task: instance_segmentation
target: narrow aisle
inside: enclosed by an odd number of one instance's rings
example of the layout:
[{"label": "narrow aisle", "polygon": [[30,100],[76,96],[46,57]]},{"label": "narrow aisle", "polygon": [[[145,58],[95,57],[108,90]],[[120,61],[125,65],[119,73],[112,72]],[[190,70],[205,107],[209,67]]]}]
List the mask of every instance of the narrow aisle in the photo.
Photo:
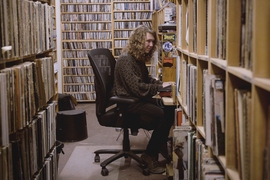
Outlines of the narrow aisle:
[{"label": "narrow aisle", "polygon": [[[60,154],[59,161],[59,173],[58,180],[109,180],[135,180],[139,179],[144,180],[166,180],[166,174],[152,174],[149,176],[144,176],[141,169],[135,161],[133,160],[122,158],[114,162],[107,166],[109,171],[109,175],[105,177],[101,175],[101,168],[99,164],[94,162],[94,151],[98,149],[109,148],[109,149],[116,148],[121,148],[122,135],[118,139],[119,133],[113,128],[100,126],[96,118],[95,113],[95,103],[78,103],[75,109],[82,109],[86,111],[87,121],[88,138],[82,141],[74,142],[64,142],[64,146],[63,150],[65,154]],[[131,148],[145,148],[148,141],[147,137],[144,130],[140,129],[138,136],[130,136]],[[101,161],[111,156],[111,155],[100,154]]]}]

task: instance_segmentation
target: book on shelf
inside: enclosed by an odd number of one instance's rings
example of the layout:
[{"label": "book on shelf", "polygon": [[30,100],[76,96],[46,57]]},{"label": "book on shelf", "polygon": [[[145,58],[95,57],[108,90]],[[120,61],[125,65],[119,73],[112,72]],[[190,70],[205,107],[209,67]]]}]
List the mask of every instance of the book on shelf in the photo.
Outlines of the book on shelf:
[{"label": "book on shelf", "polygon": [[211,83],[212,85],[213,92],[212,97],[213,101],[212,104],[212,108],[214,112],[212,117],[212,121],[211,125],[213,130],[212,133],[214,138],[212,139],[213,143],[212,142],[213,148],[213,154],[217,156],[220,155],[225,155],[225,123],[224,110],[225,104],[224,106],[225,101],[224,84],[223,80],[219,78],[214,78]]},{"label": "book on shelf", "polygon": [[26,123],[26,117],[24,116],[25,104],[25,92],[24,90],[25,76],[24,72],[23,67],[22,65],[17,65],[13,67],[14,71],[14,75],[15,91],[15,113],[16,111],[15,116],[16,130],[24,129],[22,128],[25,127]]},{"label": "book on shelf", "polygon": [[6,78],[7,84],[6,83],[7,89],[7,99],[9,99],[9,101],[7,101],[8,115],[8,128],[10,133],[12,133],[16,130],[15,125],[15,108],[13,108],[15,105],[15,99],[14,101],[15,95],[15,91],[14,76],[14,72],[12,68],[7,68],[0,70],[0,73],[5,73],[7,76],[7,80]]},{"label": "book on shelf", "polygon": [[24,35],[21,39],[20,48],[21,46],[22,52],[21,54],[24,55],[30,54],[30,49],[31,43],[30,45],[30,40],[32,37],[30,29],[31,25],[31,16],[32,11],[30,11],[29,4],[31,3],[24,2],[23,7],[21,10],[21,13],[24,15],[25,21],[27,18],[28,22],[22,23],[24,22],[20,21],[21,22],[22,32]]},{"label": "book on shelf", "polygon": [[0,129],[0,146],[2,146],[7,147],[9,144],[9,128],[8,106],[8,98],[7,100],[8,95],[7,90],[8,92],[7,85],[8,81],[7,77],[9,77],[4,73],[0,73],[0,85],[1,83],[0,92]]},{"label": "book on shelf", "polygon": [[37,115],[40,119],[40,124],[41,122],[39,129],[40,127],[40,134],[41,136],[39,140],[41,143],[40,145],[41,149],[39,149],[41,152],[40,157],[45,157],[45,156],[47,152],[47,147],[48,143],[47,145],[46,134],[47,126],[46,121],[47,119],[46,114],[46,110],[42,110],[37,113]]},{"label": "book on shelf", "polygon": [[189,144],[193,142],[189,142],[189,132],[193,132],[194,133],[193,127],[191,126],[177,126],[177,128],[173,129],[173,156],[172,154],[173,160],[173,167],[174,177],[177,179],[187,179],[189,175],[189,171],[191,171],[191,169],[188,169],[190,161],[192,157],[188,157],[191,155],[188,149],[192,148],[191,147],[191,144]]},{"label": "book on shelf", "polygon": [[[35,52],[35,31],[36,26],[33,24],[35,24],[34,19],[36,15],[35,16],[34,6],[34,2],[32,1],[28,1],[26,6],[28,9],[28,11],[26,13],[28,12],[27,16],[29,20],[28,23],[24,23],[26,24],[25,32],[29,32],[34,35],[30,36],[28,37],[30,38],[26,39],[28,35],[25,38],[24,46],[26,47],[24,55],[30,54],[34,54]],[[27,34],[29,33],[24,33]]]},{"label": "book on shelf", "polygon": [[226,59],[226,19],[227,5],[227,1],[225,0],[217,0],[216,5],[216,43],[216,57],[220,59]]},{"label": "book on shelf", "polygon": [[208,55],[208,28],[209,18],[209,14],[208,10],[209,10],[208,4],[208,0],[206,0],[205,3],[206,7],[205,8],[205,13],[206,11],[205,16],[206,20],[205,33],[206,31],[205,38],[205,53],[203,54]]},{"label": "book on shelf", "polygon": [[238,107],[238,98],[237,93],[238,95],[237,89],[234,89],[234,106],[235,122],[235,131],[236,137],[235,135],[236,139],[236,167],[239,172],[240,178],[241,176],[241,161],[240,154],[241,156],[240,149],[240,132],[239,121],[239,117],[238,112],[239,114]]},{"label": "book on shelf", "polygon": [[176,81],[175,79],[176,85],[176,96],[177,98],[180,94],[181,95],[180,85],[181,77],[181,57],[177,55],[176,58],[176,71],[175,69],[176,73]]},{"label": "book on shelf", "polygon": [[[1,17],[1,34],[2,42],[1,47],[4,46],[12,46],[11,41],[11,29],[10,20],[12,16],[11,17],[10,8],[10,2],[12,1],[6,0],[2,0],[1,7],[1,11],[2,13],[0,17]],[[3,55],[3,58],[8,59],[11,57],[12,57],[13,51],[9,51],[4,54],[0,54]]]},{"label": "book on shelf", "polygon": [[244,113],[244,105],[245,107],[243,100],[244,93],[246,93],[246,90],[242,90],[236,89],[237,103],[238,118],[237,118],[239,126],[239,146],[240,144],[239,150],[240,154],[239,154],[241,173],[240,177],[244,178],[243,177],[243,174],[245,174],[244,169],[244,148],[246,139],[245,138],[244,133],[245,135],[244,124],[245,124],[244,121],[245,120]]},{"label": "book on shelf", "polygon": [[204,103],[204,112],[205,116],[203,124],[204,125],[205,137],[206,142],[204,143],[208,146],[212,146],[212,138],[211,134],[212,130],[211,127],[213,111],[212,106],[212,93],[211,82],[216,76],[212,74],[208,74],[208,70],[204,70],[203,77],[203,85]]},{"label": "book on shelf", "polygon": [[193,5],[193,33],[192,31],[193,35],[193,52],[196,53],[197,53],[197,0],[194,0]]},{"label": "book on shelf", "polygon": [[186,12],[185,16],[186,24],[185,29],[186,27],[185,32],[186,30],[185,35],[185,40],[187,48],[188,50],[189,42],[189,9],[188,11],[189,7],[188,9],[188,4],[186,4]]},{"label": "book on shelf", "polygon": [[34,89],[35,89],[34,80],[34,73],[33,75],[34,69],[35,67],[33,62],[25,62],[24,64],[25,68],[26,84],[26,104],[27,104],[26,106],[28,110],[28,119],[27,124],[30,124],[32,120],[33,117],[37,111],[37,110],[36,106],[34,102],[35,102]]},{"label": "book on shelf", "polygon": [[37,77],[35,79],[39,85],[38,84],[39,97],[38,102],[39,100],[39,106],[40,108],[46,105],[46,102],[48,102],[50,98],[54,95],[55,91],[54,80],[54,76],[53,61],[51,57],[45,57],[43,58],[35,59],[36,69],[36,73]]},{"label": "book on shelf", "polygon": [[188,179],[194,179],[195,177],[195,142],[196,138],[195,131],[191,131],[187,133],[188,135]]},{"label": "book on shelf", "polygon": [[186,96],[187,102],[187,110],[188,114],[191,119],[191,120],[195,125],[196,123],[196,100],[197,102],[196,95],[196,78],[197,68],[196,66],[192,64],[188,64],[187,67],[187,87],[186,92],[187,92]]},{"label": "book on shelf", "polygon": [[34,151],[36,147],[34,145],[35,140],[34,142],[33,131],[33,120],[27,127],[27,131],[28,137],[27,141],[28,147],[28,156],[29,168],[30,174],[33,174],[34,172],[34,160],[35,156],[34,155]]},{"label": "book on shelf", "polygon": [[22,157],[21,154],[20,141],[18,139],[14,139],[14,141],[13,139],[11,143],[12,151],[12,160],[13,168],[13,172],[17,172],[13,174],[14,179],[21,179],[25,178],[23,176]]},{"label": "book on shelf", "polygon": [[[24,47],[24,38],[25,34],[23,34],[25,26],[24,23],[26,23],[26,21],[24,17],[25,15],[23,10],[24,10],[25,5],[25,1],[16,1],[17,7],[18,25],[18,53],[20,58],[23,57],[24,49],[23,51]],[[23,19],[24,18],[24,21]]]},{"label": "book on shelf", "polygon": [[195,141],[195,168],[194,179],[201,180],[201,163],[202,165],[201,161],[201,157],[203,152],[203,146],[202,148],[203,142],[203,140],[198,138]]},{"label": "book on shelf", "polygon": [[13,179],[13,169],[11,161],[12,161],[12,148],[9,146],[5,146],[7,147],[0,147],[0,178],[4,180],[5,179]]},{"label": "book on shelf", "polygon": [[191,91],[190,93],[191,95],[190,106],[191,118],[193,123],[196,124],[197,124],[197,66],[193,65],[191,67],[191,72],[190,70],[191,76],[191,89],[190,87]]},{"label": "book on shelf", "polygon": [[207,180],[218,179],[223,178],[221,179],[225,179],[224,171],[223,169],[216,159],[207,157],[209,158],[204,158],[202,162],[202,179]]},{"label": "book on shelf", "polygon": [[38,169],[40,164],[38,164],[39,162],[39,155],[40,149],[39,142],[40,144],[39,137],[42,136],[38,133],[40,133],[39,128],[40,123],[41,119],[39,117],[35,116],[33,119],[30,127],[31,131],[30,130],[31,134],[30,134],[32,137],[32,146],[30,146],[32,150],[31,153],[32,154],[31,159],[31,172],[36,172]]},{"label": "book on shelf", "polygon": [[182,27],[181,29],[182,25],[182,15],[183,17],[182,12],[182,4],[178,5],[179,7],[178,6],[179,12],[179,16],[176,20],[178,21],[177,25],[178,23],[177,29],[178,33],[177,38],[177,46],[183,47],[182,46]]},{"label": "book on shelf", "polygon": [[186,72],[186,83],[187,81],[186,88],[186,95],[185,93],[186,98],[187,112],[188,116],[191,117],[192,117],[192,113],[190,105],[191,105],[190,101],[192,97],[191,96],[190,94],[192,81],[191,82],[191,78],[190,75],[191,77],[190,69],[191,69],[190,67],[194,65],[188,63],[187,65]]},{"label": "book on shelf", "polygon": [[186,95],[187,91],[186,90],[187,78],[185,77],[187,69],[187,62],[184,58],[182,61],[181,69],[182,67],[181,72],[181,76],[183,76],[184,77],[182,82],[180,84],[180,93],[182,98],[182,102],[185,107],[187,104]]},{"label": "book on shelf", "polygon": [[[3,44],[4,38],[3,33],[4,27],[3,29],[4,23],[3,24],[4,21],[3,16],[4,18],[3,13],[3,8],[2,10],[3,6],[3,2],[1,0],[0,7],[0,15],[1,13],[0,20],[0,47],[4,46]],[[3,53],[0,53],[0,62],[3,61]]]},{"label": "book on shelf", "polygon": [[12,41],[13,53],[13,57],[20,57],[21,55],[20,49],[22,46],[19,47],[20,43],[19,44],[20,40],[21,37],[17,35],[22,31],[22,26],[20,26],[21,20],[20,21],[21,10],[23,3],[22,1],[11,0],[11,7],[12,7],[11,11],[12,15],[10,21],[10,23],[12,27],[12,36],[13,42]]},{"label": "book on shelf", "polygon": [[244,178],[249,179],[250,179],[250,166],[251,158],[250,160],[251,152],[251,119],[252,113],[251,105],[252,107],[251,92],[249,91],[243,95],[245,96],[243,97],[245,106],[244,111],[245,123],[243,128],[245,132],[245,136],[246,140],[245,142],[244,157],[245,155],[244,164],[245,173],[243,176]]},{"label": "book on shelf", "polygon": [[[2,148],[0,148],[0,178],[2,179],[6,179],[8,178],[4,178],[4,176],[3,169],[4,171],[3,166],[3,155]],[[1,8],[1,4],[0,6]]]},{"label": "book on shelf", "polygon": [[56,102],[51,102],[49,103],[48,103],[45,109],[46,109],[46,132],[47,150],[48,153],[51,148],[52,148],[56,140],[56,125],[55,121],[56,111],[55,112],[56,106]]},{"label": "book on shelf", "polygon": [[236,133],[236,146],[237,168],[239,172],[241,178],[249,178],[250,174],[250,170],[249,166],[250,162],[250,141],[251,141],[250,137],[250,133],[251,133],[250,129],[251,103],[251,93],[246,89],[235,89],[234,92],[235,109]]},{"label": "book on shelf", "polygon": [[252,8],[253,10],[252,1],[250,0],[241,0],[241,47],[240,54],[241,54],[240,61],[240,66],[247,69],[252,69],[252,60],[251,56],[252,42]]},{"label": "book on shelf", "polygon": [[266,138],[266,145],[264,151],[264,163],[263,176],[265,180],[270,180],[270,175],[268,167],[270,167],[270,104],[267,109],[267,120],[266,125],[267,123]]},{"label": "book on shelf", "polygon": [[[2,0],[1,7],[1,36],[4,38],[1,38],[1,46],[12,46],[12,50],[4,55],[6,59],[14,58],[20,58],[27,55],[30,55],[50,49],[46,46],[46,42],[52,42],[54,39],[49,38],[50,32],[54,28],[50,25],[46,26],[46,17],[51,20],[51,13],[47,12],[52,8],[46,3],[42,3],[38,1],[32,1]],[[45,31],[49,28],[50,31]],[[47,13],[50,16],[46,16]]]},{"label": "book on shelf", "polygon": [[180,107],[178,108],[176,108],[175,111],[175,126],[181,126],[182,125],[182,121],[183,115],[182,108]]}]

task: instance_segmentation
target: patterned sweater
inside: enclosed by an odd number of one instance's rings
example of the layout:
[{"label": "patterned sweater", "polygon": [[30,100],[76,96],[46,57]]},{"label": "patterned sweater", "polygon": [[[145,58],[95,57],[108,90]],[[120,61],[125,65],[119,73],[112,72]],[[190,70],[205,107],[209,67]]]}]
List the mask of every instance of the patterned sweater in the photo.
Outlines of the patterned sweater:
[{"label": "patterned sweater", "polygon": [[150,98],[155,95],[157,94],[158,89],[162,87],[162,82],[153,78],[149,76],[149,73],[147,68],[144,62],[138,61],[133,57],[131,55],[127,54],[128,55],[121,55],[118,59],[116,63],[115,69],[114,80],[114,91],[116,95],[121,96],[137,97],[141,99],[145,99]]}]

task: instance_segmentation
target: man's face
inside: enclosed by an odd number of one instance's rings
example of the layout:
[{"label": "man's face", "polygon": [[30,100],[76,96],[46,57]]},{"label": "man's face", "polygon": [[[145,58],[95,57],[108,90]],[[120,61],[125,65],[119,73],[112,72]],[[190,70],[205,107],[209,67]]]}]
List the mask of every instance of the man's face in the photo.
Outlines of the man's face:
[{"label": "man's face", "polygon": [[146,34],[145,43],[145,53],[149,53],[153,47],[155,40],[154,36],[152,34],[148,33]]}]

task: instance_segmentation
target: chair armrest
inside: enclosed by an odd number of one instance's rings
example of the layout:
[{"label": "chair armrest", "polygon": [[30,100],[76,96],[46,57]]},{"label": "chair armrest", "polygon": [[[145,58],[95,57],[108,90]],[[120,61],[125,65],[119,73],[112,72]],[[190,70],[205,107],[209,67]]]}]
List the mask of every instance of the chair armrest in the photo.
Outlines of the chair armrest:
[{"label": "chair armrest", "polygon": [[125,127],[126,121],[123,120],[126,118],[123,118],[124,114],[126,114],[126,110],[128,106],[128,105],[133,104],[139,101],[139,99],[137,98],[132,97],[118,96],[112,96],[109,100],[111,101],[109,102],[116,103],[118,108],[117,110],[118,116],[117,120],[116,127]]},{"label": "chair armrest", "polygon": [[134,97],[117,96],[112,96],[110,99],[111,102],[119,104],[132,104],[139,101],[139,99]]}]

